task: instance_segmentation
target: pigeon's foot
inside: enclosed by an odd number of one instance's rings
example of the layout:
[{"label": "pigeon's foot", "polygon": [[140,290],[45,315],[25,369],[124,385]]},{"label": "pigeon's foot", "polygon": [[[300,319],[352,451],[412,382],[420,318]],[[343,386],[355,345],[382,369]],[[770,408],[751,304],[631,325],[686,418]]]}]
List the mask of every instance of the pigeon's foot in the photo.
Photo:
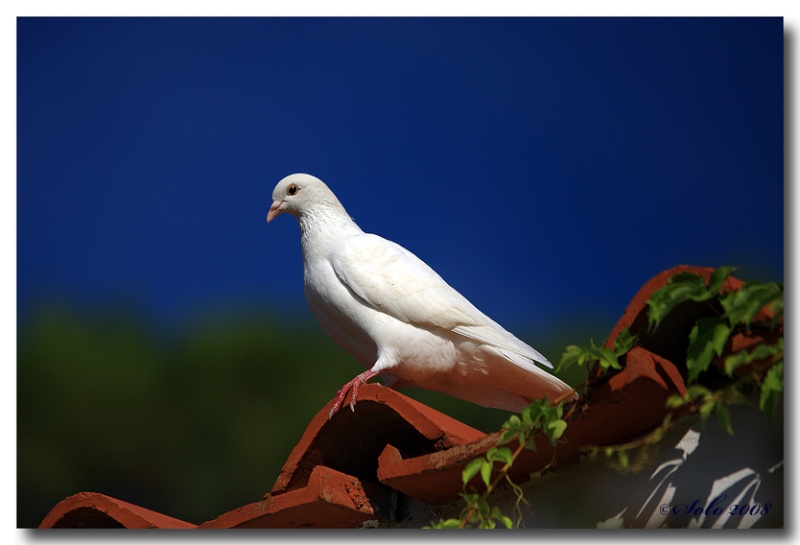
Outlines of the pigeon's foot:
[{"label": "pigeon's foot", "polygon": [[367,371],[363,372],[347,383],[338,391],[335,402],[329,414],[329,421],[340,408],[348,392],[352,391],[351,399],[349,404],[352,412],[355,410],[355,405],[357,400],[358,390],[360,386],[365,384],[371,379],[378,375],[379,373],[368,369]]}]

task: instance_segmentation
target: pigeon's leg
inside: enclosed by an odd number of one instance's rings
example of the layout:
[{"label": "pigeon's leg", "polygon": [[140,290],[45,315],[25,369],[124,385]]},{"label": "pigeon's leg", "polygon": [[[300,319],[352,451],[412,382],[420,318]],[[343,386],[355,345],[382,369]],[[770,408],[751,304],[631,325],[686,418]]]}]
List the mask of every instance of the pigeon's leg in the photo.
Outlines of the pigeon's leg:
[{"label": "pigeon's leg", "polygon": [[348,392],[352,390],[350,405],[351,410],[354,411],[359,387],[382,372],[371,369],[358,375],[342,387],[337,394],[336,400],[329,414],[329,421],[339,409]]}]

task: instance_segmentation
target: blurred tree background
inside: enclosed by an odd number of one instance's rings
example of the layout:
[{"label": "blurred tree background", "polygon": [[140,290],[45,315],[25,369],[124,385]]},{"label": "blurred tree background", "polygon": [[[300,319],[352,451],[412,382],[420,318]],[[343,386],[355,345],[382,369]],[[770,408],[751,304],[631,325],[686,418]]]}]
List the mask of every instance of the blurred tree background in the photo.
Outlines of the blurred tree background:
[{"label": "blurred tree background", "polygon": [[[165,332],[144,314],[124,305],[90,309],[69,304],[49,304],[29,314],[18,323],[18,527],[36,527],[57,502],[80,491],[96,491],[193,523],[202,523],[238,506],[257,501],[271,488],[286,458],[312,419],[345,383],[363,368],[326,336],[308,312],[295,316],[276,316],[250,309],[228,309],[208,312],[175,330]],[[524,331],[514,331],[557,363],[565,346],[591,338],[602,340],[610,331],[616,316],[529,335]],[[494,431],[509,417],[507,412],[482,408],[441,394],[408,388],[402,392],[483,431]],[[577,385],[584,377],[561,377]]]}]

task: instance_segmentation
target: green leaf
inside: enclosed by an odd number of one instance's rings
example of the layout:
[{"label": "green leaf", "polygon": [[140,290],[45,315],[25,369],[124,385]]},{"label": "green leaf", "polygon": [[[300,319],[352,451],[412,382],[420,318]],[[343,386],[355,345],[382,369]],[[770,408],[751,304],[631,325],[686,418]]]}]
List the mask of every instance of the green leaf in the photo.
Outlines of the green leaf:
[{"label": "green leaf", "polygon": [[711,273],[707,289],[708,292],[713,295],[717,294],[721,289],[724,282],[738,267],[732,266],[726,266],[724,267],[720,267]]},{"label": "green leaf", "polygon": [[627,468],[629,465],[629,458],[625,450],[620,450],[618,451],[617,452],[617,457],[619,465],[623,468]]},{"label": "green leaf", "polygon": [[462,480],[464,486],[480,471],[483,465],[484,461],[482,458],[476,458],[467,465],[462,472]]},{"label": "green leaf", "polygon": [[488,519],[490,515],[490,508],[488,502],[483,498],[479,498],[479,499],[475,506],[477,507],[479,515],[484,519]]},{"label": "green leaf", "polygon": [[782,313],[783,303],[783,291],[782,286],[776,283],[769,283],[761,285],[755,285],[743,319],[746,325],[750,327],[751,322],[755,315],[763,309],[771,307],[779,306]]},{"label": "green leaf", "polygon": [[776,283],[759,283],[753,282],[736,291],[725,295],[720,301],[731,324],[743,323],[749,328],[754,315],[766,307],[771,307],[775,310],[779,310],[781,315],[783,311],[783,289],[781,285]]},{"label": "green leaf", "polygon": [[550,431],[547,433],[550,438],[552,444],[555,445],[556,441],[561,437],[567,428],[567,423],[562,419],[558,419],[548,423],[547,428]]},{"label": "green leaf", "polygon": [[705,424],[710,416],[716,405],[714,401],[709,399],[709,400],[700,405],[699,412],[701,419],[702,424]]},{"label": "green leaf", "polygon": [[[724,364],[725,372],[731,378],[735,369],[752,361],[752,354],[755,350],[751,352],[745,350],[741,350],[726,357]],[[760,344],[757,348],[761,348]]]},{"label": "green leaf", "polygon": [[502,428],[511,432],[514,434],[518,433],[524,428],[523,424],[518,415],[515,414],[510,416],[508,420],[502,425]]},{"label": "green leaf", "polygon": [[780,397],[783,393],[784,388],[783,371],[784,364],[781,362],[773,365],[768,372],[762,385],[759,403],[760,410],[769,416],[773,415]]},{"label": "green leaf", "polygon": [[533,410],[531,405],[526,407],[524,407],[521,413],[522,418],[521,427],[521,431],[526,430],[534,426],[534,421],[532,413]]},{"label": "green leaf", "polygon": [[697,384],[692,384],[687,387],[686,397],[696,403],[699,400],[704,399],[712,394],[709,389],[701,385]]},{"label": "green leaf", "polygon": [[613,350],[600,348],[596,349],[597,359],[603,369],[607,369],[612,368],[617,369],[621,369],[616,353]]},{"label": "green leaf", "polygon": [[722,404],[716,404],[716,416],[719,423],[722,428],[727,431],[729,435],[733,435],[733,431],[730,420],[730,416],[728,408]]},{"label": "green leaf", "polygon": [[555,371],[558,373],[575,365],[581,365],[586,362],[587,352],[583,349],[575,345],[571,345],[566,347],[565,351],[562,356],[557,370]]},{"label": "green leaf", "polygon": [[513,464],[513,456],[512,452],[509,448],[501,447],[492,447],[487,451],[486,456],[487,460],[494,462],[501,462],[509,465]]},{"label": "green leaf", "polygon": [[502,513],[499,508],[495,506],[492,510],[490,515],[492,519],[494,519],[500,522],[508,529],[513,529],[513,521]]},{"label": "green leaf", "polygon": [[[592,362],[597,361],[602,369],[606,371],[611,368],[616,369],[621,369],[618,360],[618,354],[625,353],[619,351],[615,340],[615,350],[608,349],[595,345],[593,339],[589,348],[581,348],[574,345],[568,346],[562,356],[557,373],[574,365],[586,365]],[[619,335],[621,336],[619,349],[627,350],[633,344],[633,338],[627,330]]]},{"label": "green leaf", "polygon": [[731,331],[729,325],[722,319],[715,317],[707,317],[699,320],[694,326],[690,334],[690,344],[687,350],[687,356],[688,382],[694,382],[702,371],[707,370],[715,354],[721,356]]},{"label": "green leaf", "polygon": [[614,342],[614,351],[617,356],[621,356],[628,352],[633,347],[636,337],[631,334],[629,328],[626,327],[618,334]]},{"label": "green leaf", "polygon": [[504,425],[506,427],[509,429],[519,429],[522,423],[519,417],[515,414],[512,414]]},{"label": "green leaf", "polygon": [[783,317],[784,313],[784,301],[782,296],[780,299],[776,299],[770,306],[770,309],[775,313],[770,323],[770,329],[773,330]]},{"label": "green leaf", "polygon": [[518,437],[518,433],[514,431],[505,428],[499,438],[499,443],[504,444]]},{"label": "green leaf", "polygon": [[481,495],[477,493],[460,493],[459,495],[463,498],[467,506],[477,508],[478,504],[481,500]]},{"label": "green leaf", "polygon": [[526,448],[534,452],[537,452],[536,439],[535,435],[531,434],[526,438],[525,443],[525,448]]},{"label": "green leaf", "polygon": [[781,336],[774,345],[766,344],[758,344],[751,350],[741,350],[725,358],[725,370],[728,376],[732,376],[735,369],[742,365],[750,364],[754,361],[763,360],[782,353],[784,349],[783,346],[783,339]]},{"label": "green leaf", "polygon": [[711,298],[714,294],[710,294],[702,277],[692,273],[685,272],[677,274],[670,278],[667,285],[653,293],[648,301],[648,311],[649,327],[651,331],[656,329],[662,320],[678,305],[688,300],[701,301]]},{"label": "green leaf", "polygon": [[[531,426],[524,423],[518,415],[511,415],[507,421],[503,424],[502,428],[503,432],[500,437],[499,442],[501,443],[505,443],[526,433]],[[522,414],[525,414],[524,409]]]},{"label": "green leaf", "polygon": [[437,522],[432,522],[430,526],[422,528],[426,529],[458,529],[462,521],[459,519],[450,518],[445,520],[441,520]]},{"label": "green leaf", "polygon": [[666,403],[666,407],[672,409],[678,408],[683,406],[687,403],[687,399],[677,394],[672,394],[667,398]]},{"label": "green leaf", "polygon": [[486,487],[489,488],[491,476],[493,468],[493,464],[487,460],[480,460],[484,463],[481,465],[480,470],[481,477]]}]

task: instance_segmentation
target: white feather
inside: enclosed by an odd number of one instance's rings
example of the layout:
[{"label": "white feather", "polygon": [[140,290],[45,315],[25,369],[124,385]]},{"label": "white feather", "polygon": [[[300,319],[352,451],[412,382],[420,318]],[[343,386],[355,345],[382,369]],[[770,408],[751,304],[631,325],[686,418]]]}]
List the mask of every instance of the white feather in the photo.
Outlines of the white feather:
[{"label": "white feather", "polygon": [[401,246],[376,235],[364,233],[347,214],[343,206],[325,184],[313,176],[297,174],[286,177],[276,186],[268,220],[283,211],[295,215],[300,222],[304,267],[304,285],[309,306],[327,333],[374,374],[381,374],[390,385],[412,385],[443,392],[485,406],[517,411],[535,399],[569,397],[570,387],[536,365],[553,366],[542,354],[517,338],[480,311],[419,258]]}]

